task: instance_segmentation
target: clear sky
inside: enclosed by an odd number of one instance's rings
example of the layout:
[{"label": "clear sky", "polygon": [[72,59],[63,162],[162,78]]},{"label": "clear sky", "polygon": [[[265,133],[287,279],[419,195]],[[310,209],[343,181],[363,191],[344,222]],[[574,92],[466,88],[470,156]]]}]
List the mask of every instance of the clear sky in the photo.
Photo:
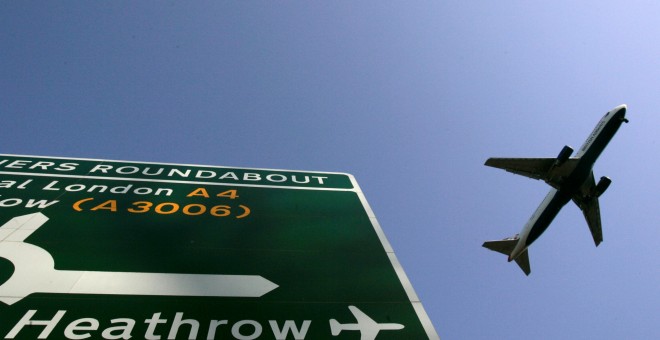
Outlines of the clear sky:
[{"label": "clear sky", "polygon": [[[506,1],[286,1],[178,2],[4,1],[0,3],[0,123],[1,153],[339,172],[354,174],[442,339],[660,339],[660,247],[658,131],[660,124],[660,5],[655,1],[554,1],[550,2]],[[517,234],[547,192],[547,184],[482,166],[487,157],[555,157],[564,145],[579,147],[605,112],[626,102],[630,123],[622,127],[594,167],[596,178],[607,174],[614,182],[601,198],[604,242],[595,248],[582,214],[572,203],[565,207],[545,234],[529,249],[532,273],[528,278],[506,257],[481,247],[483,241]]]}]

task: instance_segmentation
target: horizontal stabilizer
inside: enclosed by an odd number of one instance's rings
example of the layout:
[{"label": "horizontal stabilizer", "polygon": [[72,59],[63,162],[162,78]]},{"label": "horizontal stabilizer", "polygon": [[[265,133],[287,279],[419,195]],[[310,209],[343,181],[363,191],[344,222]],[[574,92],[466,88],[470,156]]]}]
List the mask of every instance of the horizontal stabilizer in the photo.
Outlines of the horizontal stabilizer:
[{"label": "horizontal stabilizer", "polygon": [[[502,240],[496,241],[488,241],[484,242],[483,247],[487,248],[494,251],[501,253],[505,255],[510,256],[518,242],[519,241],[517,235],[516,236]],[[529,275],[531,272],[530,264],[527,249],[519,255],[519,256],[515,258],[515,261],[525,274]]]},{"label": "horizontal stabilizer", "polygon": [[531,272],[530,264],[527,250],[526,250],[518,256],[515,260],[515,261],[522,270],[528,276]]},{"label": "horizontal stabilizer", "polygon": [[492,241],[488,241],[484,242],[483,247],[484,247],[489,249],[503,254],[509,256],[512,252],[518,242],[518,238],[509,238],[504,240]]}]

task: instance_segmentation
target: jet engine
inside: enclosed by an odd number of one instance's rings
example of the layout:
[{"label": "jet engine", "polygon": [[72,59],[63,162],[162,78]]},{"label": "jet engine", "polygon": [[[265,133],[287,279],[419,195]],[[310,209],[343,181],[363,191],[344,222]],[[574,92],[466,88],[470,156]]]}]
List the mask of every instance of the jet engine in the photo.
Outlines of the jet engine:
[{"label": "jet engine", "polygon": [[556,159],[554,166],[559,166],[566,162],[570,156],[573,152],[573,150],[570,146],[566,145],[562,149]]},{"label": "jet engine", "polygon": [[607,189],[610,185],[612,181],[608,177],[604,176],[602,177],[601,177],[595,188],[595,193],[596,197],[600,197]]}]

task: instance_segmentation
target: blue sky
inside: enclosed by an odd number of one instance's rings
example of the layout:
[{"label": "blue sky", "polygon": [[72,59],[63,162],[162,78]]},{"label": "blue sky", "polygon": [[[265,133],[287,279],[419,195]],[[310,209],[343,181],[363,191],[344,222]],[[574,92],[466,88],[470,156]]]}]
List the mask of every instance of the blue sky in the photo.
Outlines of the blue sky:
[{"label": "blue sky", "polygon": [[[659,337],[660,283],[658,150],[660,55],[660,5],[653,1],[528,3],[523,1],[478,2],[384,1],[119,2],[1,2],[0,6],[0,108],[3,153],[338,172],[354,174],[442,339],[650,339]],[[630,124],[623,126],[595,165],[595,176],[608,175],[614,182],[601,199],[604,243],[595,249],[581,212],[573,205],[566,206],[545,234],[530,249],[532,274],[527,278],[503,256],[480,247],[484,240],[508,237],[518,232],[548,191],[546,184],[482,166],[488,156],[555,157],[565,144],[578,148],[605,112],[626,102]]]}]

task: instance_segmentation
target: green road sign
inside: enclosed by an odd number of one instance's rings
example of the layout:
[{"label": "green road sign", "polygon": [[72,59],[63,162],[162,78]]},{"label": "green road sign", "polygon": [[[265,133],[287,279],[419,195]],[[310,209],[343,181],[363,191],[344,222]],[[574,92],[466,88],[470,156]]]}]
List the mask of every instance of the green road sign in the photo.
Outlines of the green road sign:
[{"label": "green road sign", "polygon": [[0,155],[0,338],[7,339],[426,339],[438,339],[437,335],[354,178],[346,174],[236,168],[9,155]]}]

